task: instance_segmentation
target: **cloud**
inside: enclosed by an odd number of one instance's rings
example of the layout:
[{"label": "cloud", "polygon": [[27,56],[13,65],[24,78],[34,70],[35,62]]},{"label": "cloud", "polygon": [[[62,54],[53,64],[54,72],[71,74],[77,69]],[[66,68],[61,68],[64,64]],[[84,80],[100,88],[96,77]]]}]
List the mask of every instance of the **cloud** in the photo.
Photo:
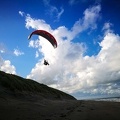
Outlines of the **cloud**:
[{"label": "cloud", "polygon": [[49,6],[50,0],[43,0],[44,5]]},{"label": "cloud", "polygon": [[2,66],[3,62],[3,58],[0,56],[0,66]]},{"label": "cloud", "polygon": [[12,65],[10,60],[4,60],[2,57],[3,53],[5,55],[3,56],[9,55],[13,55],[14,53],[15,56],[19,56],[25,54],[17,49],[14,49],[14,52],[7,49],[5,45],[1,43],[0,46],[0,70],[5,72],[8,73],[12,74],[16,74],[16,69],[14,65]]},{"label": "cloud", "polygon": [[2,54],[7,52],[6,46],[2,43],[0,43],[0,53]]},{"label": "cloud", "polygon": [[24,52],[23,52],[18,49],[14,49],[13,55],[14,53],[15,56],[19,56],[24,55]]},{"label": "cloud", "polygon": [[23,17],[24,16],[24,12],[20,11],[19,10],[19,14]]},{"label": "cloud", "polygon": [[8,60],[3,60],[1,57],[0,59],[0,70],[6,72],[7,73],[16,74],[16,70],[14,66],[10,64],[12,63]]},{"label": "cloud", "polygon": [[34,29],[46,29],[50,31],[51,30],[51,26],[46,23],[43,19],[37,19],[39,20],[34,19],[33,20],[29,14],[27,14],[26,19],[26,28],[29,29],[30,27]]},{"label": "cloud", "polygon": [[113,33],[113,30],[110,28],[114,25],[113,24],[109,22],[105,22],[107,23],[104,23],[104,25],[102,29],[104,32],[104,34],[111,33]]},{"label": "cloud", "polygon": [[[69,2],[69,6],[70,4],[71,6],[76,4],[81,1],[78,0],[69,0],[68,4]],[[84,0],[82,0],[82,1],[83,1]]]},{"label": "cloud", "polygon": [[58,35],[58,39],[61,38],[61,39],[66,38],[68,40],[72,40],[75,36],[81,32],[82,32],[87,29],[93,29],[97,28],[97,24],[96,23],[99,18],[101,7],[100,5],[96,5],[98,6],[94,6],[89,8],[85,10],[83,18],[81,18],[77,21],[75,23],[71,29],[72,30],[68,30],[65,26],[61,26],[54,30],[52,30],[51,26],[44,21],[45,20],[40,19],[36,20],[37,19],[31,18],[32,17],[28,14],[26,17],[26,28],[29,29],[30,27],[34,29],[41,29],[46,30],[53,34],[53,35],[57,35],[56,38]]},{"label": "cloud", "polygon": [[24,55],[24,52],[21,51],[17,48],[12,51],[7,48],[3,43],[0,43],[0,53],[6,55],[13,55],[17,56]]},{"label": "cloud", "polygon": [[[119,79],[120,81],[120,68],[119,64],[120,56],[119,52],[120,50],[120,36],[111,32],[109,23],[106,23],[103,27],[103,29],[106,34],[105,33],[103,39],[99,44],[100,50],[97,55],[90,56],[84,55],[87,49],[87,45],[84,43],[74,43],[73,40],[79,34],[86,30],[90,29],[92,30],[97,28],[97,20],[99,19],[101,7],[100,5],[96,5],[98,6],[93,6],[89,8],[84,11],[84,16],[74,23],[73,27],[70,29],[66,28],[65,26],[61,26],[54,30],[52,29],[50,25],[45,22],[44,20],[38,19],[38,20],[33,18],[29,15],[26,16],[26,26],[27,28],[40,29],[46,30],[55,36],[56,40],[57,38],[58,45],[57,49],[54,49],[50,43],[46,40],[44,38],[40,37],[39,36],[37,40],[31,40],[28,47],[32,47],[36,49],[36,58],[40,54],[42,54],[42,58],[37,62],[35,66],[27,77],[35,80],[41,83],[43,83],[53,87],[64,91],[69,93],[80,94],[78,93],[87,94],[119,94],[120,92],[119,86],[120,84]],[[43,63],[43,58],[47,59],[50,64],[49,66],[44,66]]]},{"label": "cloud", "polygon": [[57,13],[57,20],[59,21],[60,18],[63,13],[64,13],[64,10],[61,6],[61,11]]},{"label": "cloud", "polygon": [[[93,29],[96,24],[97,19],[99,18],[100,6],[98,5],[99,6],[94,6],[85,10],[83,18],[82,18],[75,22],[75,23],[71,29],[72,30],[68,30],[65,26],[61,26],[54,30],[43,20],[39,19],[37,20],[30,17],[32,16],[28,15],[26,17],[26,27],[28,28],[39,29],[43,29],[48,31],[52,34],[54,35],[58,42],[58,48],[56,49],[53,48],[48,41],[41,37],[40,36],[38,40],[31,40],[29,46],[35,48],[39,49],[38,50],[43,56],[45,58],[50,62],[50,68],[43,66],[43,58],[39,61],[28,76],[28,78],[36,79],[37,81],[42,82],[49,85],[54,85],[54,84],[59,86],[59,88],[62,88],[62,84],[64,87],[63,87],[66,92],[68,88],[64,86],[68,85],[67,84],[71,86],[74,80],[77,81],[73,84],[76,84],[78,81],[79,71],[78,73],[79,69],[77,66],[81,67],[83,63],[85,58],[83,60],[83,55],[86,50],[86,45],[83,43],[73,43],[72,41],[76,36],[78,34],[88,29]],[[73,91],[75,89],[74,87],[72,88],[68,87]],[[71,63],[73,64],[71,67]],[[66,84],[63,83],[66,82]]]},{"label": "cloud", "polygon": [[39,52],[37,50],[36,53],[35,57],[38,58],[39,56]]},{"label": "cloud", "polygon": [[9,55],[13,55],[13,53],[9,50],[7,48],[3,43],[0,43],[0,70],[8,73],[15,74],[16,74],[16,69],[14,65],[12,65],[10,60],[4,60],[2,57],[3,53],[5,56],[6,54]]},{"label": "cloud", "polygon": [[64,11],[63,7],[60,7],[60,11],[56,6],[54,6],[50,4],[50,0],[43,0],[44,5],[46,6],[48,10],[47,13],[49,15],[52,17],[56,16],[55,17],[54,19],[56,20],[54,20],[55,22],[60,20],[60,18],[64,12]]},{"label": "cloud", "polygon": [[72,29],[73,31],[73,35],[77,36],[75,35],[77,34],[84,31],[84,30],[89,29],[96,29],[97,28],[97,24],[96,23],[100,16],[100,14],[101,6],[99,5],[95,6],[89,8],[84,11],[84,17],[83,18],[78,20],[79,21],[76,21]]}]

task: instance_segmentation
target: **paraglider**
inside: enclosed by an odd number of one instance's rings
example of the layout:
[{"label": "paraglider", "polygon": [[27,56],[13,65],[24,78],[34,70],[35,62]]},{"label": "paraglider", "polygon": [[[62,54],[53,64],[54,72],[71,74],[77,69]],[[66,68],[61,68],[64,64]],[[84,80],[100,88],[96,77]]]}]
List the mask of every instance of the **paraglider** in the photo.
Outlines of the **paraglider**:
[{"label": "paraglider", "polygon": [[49,65],[48,61],[44,59],[44,65]]},{"label": "paraglider", "polygon": [[28,38],[29,40],[32,36],[33,35],[39,35],[45,38],[51,43],[54,48],[57,48],[57,42],[53,35],[48,32],[44,30],[36,30],[32,32]]},{"label": "paraglider", "polygon": [[[53,35],[48,32],[44,30],[37,30],[33,31],[29,36],[28,38],[29,40],[32,36],[33,35],[39,35],[45,38],[51,43],[54,48],[57,48],[57,42]],[[48,61],[44,59],[44,65],[49,65]]]}]

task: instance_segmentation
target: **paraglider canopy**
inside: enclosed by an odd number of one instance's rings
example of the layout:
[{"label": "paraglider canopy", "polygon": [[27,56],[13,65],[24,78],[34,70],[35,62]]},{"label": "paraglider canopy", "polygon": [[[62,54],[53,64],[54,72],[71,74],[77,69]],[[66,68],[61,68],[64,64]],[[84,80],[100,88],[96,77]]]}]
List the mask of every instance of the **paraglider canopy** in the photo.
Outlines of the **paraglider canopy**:
[{"label": "paraglider canopy", "polygon": [[36,30],[32,32],[28,38],[29,40],[32,36],[33,35],[39,35],[45,38],[52,44],[54,48],[57,48],[57,42],[53,35],[48,32],[44,30]]}]

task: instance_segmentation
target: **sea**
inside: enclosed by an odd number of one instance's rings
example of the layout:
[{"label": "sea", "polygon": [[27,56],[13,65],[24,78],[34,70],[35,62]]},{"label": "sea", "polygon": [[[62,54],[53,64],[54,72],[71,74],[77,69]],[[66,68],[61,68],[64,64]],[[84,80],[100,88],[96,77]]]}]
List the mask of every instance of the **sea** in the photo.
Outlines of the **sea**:
[{"label": "sea", "polygon": [[107,101],[116,102],[120,102],[120,97],[112,97],[108,98],[104,98],[94,99],[96,101]]}]

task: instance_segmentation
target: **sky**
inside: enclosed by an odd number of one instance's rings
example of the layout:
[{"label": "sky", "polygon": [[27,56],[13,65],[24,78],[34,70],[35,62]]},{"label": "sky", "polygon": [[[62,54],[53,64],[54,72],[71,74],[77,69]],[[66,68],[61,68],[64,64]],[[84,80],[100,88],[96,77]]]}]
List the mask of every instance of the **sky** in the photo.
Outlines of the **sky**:
[{"label": "sky", "polygon": [[[5,0],[0,2],[0,70],[11,74],[15,74],[25,78],[32,79],[40,83],[42,83],[54,88],[56,88],[72,95],[78,99],[82,99],[104,97],[109,97],[120,96],[120,30],[120,23],[119,25],[120,15],[119,13],[120,9],[120,0],[56,0]],[[49,32],[56,38],[58,45],[56,49],[44,38],[40,36],[35,35],[28,41],[28,37],[33,30],[45,30]],[[50,65],[46,66],[43,64],[44,58],[48,61]]]}]

